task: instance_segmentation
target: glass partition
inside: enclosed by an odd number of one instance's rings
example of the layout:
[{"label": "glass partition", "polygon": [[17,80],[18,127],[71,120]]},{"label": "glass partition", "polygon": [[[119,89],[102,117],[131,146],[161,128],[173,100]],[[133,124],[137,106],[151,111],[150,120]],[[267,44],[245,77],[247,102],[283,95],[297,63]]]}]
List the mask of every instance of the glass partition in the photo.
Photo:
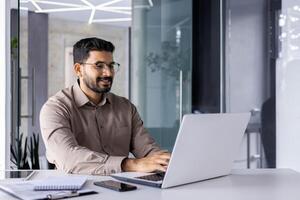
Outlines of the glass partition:
[{"label": "glass partition", "polygon": [[146,127],[159,144],[165,149],[172,150],[178,130],[183,114],[191,112],[191,92],[192,48],[192,0],[158,0],[150,1],[133,0],[132,42],[131,91],[131,99],[137,106]]}]

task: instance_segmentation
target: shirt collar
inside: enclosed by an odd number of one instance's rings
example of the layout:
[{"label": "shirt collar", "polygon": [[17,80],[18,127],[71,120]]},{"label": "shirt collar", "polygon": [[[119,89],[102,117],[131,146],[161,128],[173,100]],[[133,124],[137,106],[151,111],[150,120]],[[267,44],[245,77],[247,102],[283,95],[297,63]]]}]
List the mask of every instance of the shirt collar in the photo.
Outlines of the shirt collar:
[{"label": "shirt collar", "polygon": [[[73,86],[74,99],[77,106],[78,107],[80,107],[90,102],[92,105],[94,105],[93,103],[89,101],[88,97],[87,97],[81,89],[79,84],[79,80],[77,80],[75,84]],[[99,106],[105,105],[106,103],[110,103],[111,101],[109,97],[108,97],[109,95],[104,94],[103,99],[98,105]]]}]

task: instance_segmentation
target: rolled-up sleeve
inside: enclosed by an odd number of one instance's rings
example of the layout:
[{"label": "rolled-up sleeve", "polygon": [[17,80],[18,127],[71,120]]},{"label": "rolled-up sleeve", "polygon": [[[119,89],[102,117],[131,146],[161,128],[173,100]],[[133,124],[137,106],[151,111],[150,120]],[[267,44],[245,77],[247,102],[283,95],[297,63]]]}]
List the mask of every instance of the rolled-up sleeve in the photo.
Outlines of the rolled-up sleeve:
[{"label": "rolled-up sleeve", "polygon": [[112,173],[116,173],[121,172],[121,163],[125,157],[119,156],[109,156],[109,155],[93,151],[83,146],[79,145],[71,128],[70,114],[67,108],[57,102],[49,100],[43,107],[40,113],[40,123],[42,136],[46,147],[46,154],[47,158],[50,162],[55,164],[57,168],[63,170],[68,173],[72,173],[100,175],[108,175]]}]

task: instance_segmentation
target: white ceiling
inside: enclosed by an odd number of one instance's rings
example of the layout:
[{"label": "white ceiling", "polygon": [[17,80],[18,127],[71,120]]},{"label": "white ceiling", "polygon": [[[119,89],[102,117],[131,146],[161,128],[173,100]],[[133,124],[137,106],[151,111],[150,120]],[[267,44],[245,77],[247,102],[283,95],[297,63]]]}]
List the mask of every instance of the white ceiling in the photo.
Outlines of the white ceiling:
[{"label": "white ceiling", "polygon": [[[33,11],[37,13],[48,13],[50,17],[63,19],[68,20],[78,21],[90,23],[102,23],[120,26],[131,26],[131,0],[20,0],[20,9]],[[143,6],[152,6],[152,0],[148,0],[148,5]]]}]

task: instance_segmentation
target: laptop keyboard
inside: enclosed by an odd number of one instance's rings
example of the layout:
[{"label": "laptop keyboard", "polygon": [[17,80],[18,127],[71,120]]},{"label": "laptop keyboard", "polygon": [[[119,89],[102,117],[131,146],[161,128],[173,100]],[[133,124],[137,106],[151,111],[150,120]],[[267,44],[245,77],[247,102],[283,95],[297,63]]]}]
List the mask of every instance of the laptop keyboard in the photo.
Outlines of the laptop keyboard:
[{"label": "laptop keyboard", "polygon": [[160,181],[164,179],[165,173],[166,172],[159,172],[159,173],[142,176],[138,177],[135,178],[146,180],[153,181]]}]

